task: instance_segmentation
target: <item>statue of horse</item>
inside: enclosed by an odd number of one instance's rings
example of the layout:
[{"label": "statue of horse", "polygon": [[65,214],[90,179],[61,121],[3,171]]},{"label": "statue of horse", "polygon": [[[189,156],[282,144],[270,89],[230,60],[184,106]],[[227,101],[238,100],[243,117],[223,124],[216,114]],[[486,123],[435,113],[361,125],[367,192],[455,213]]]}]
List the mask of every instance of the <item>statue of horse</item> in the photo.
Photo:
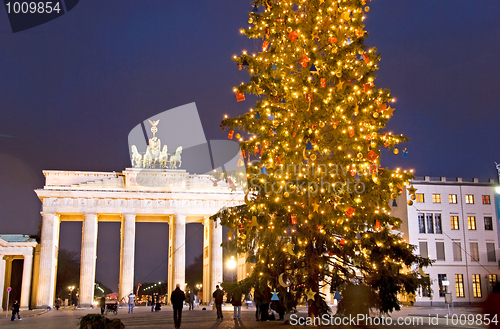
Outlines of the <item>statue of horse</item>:
[{"label": "statue of horse", "polygon": [[143,163],[143,168],[151,168],[153,164],[153,154],[152,154],[150,146],[148,146],[146,152],[144,156]]},{"label": "statue of horse", "polygon": [[131,147],[132,155],[132,167],[136,168],[140,168],[142,163],[142,156],[138,151],[136,145],[132,145]]},{"label": "statue of horse", "polygon": [[168,151],[167,145],[164,145],[162,150],[159,156],[159,161],[161,168],[167,168],[168,159],[168,155],[167,151]]},{"label": "statue of horse", "polygon": [[176,150],[176,153],[170,157],[169,164],[170,162],[170,168],[173,169],[177,169],[177,163],[179,164],[178,166],[180,167],[182,163],[181,159],[182,147],[183,146],[179,146]]}]

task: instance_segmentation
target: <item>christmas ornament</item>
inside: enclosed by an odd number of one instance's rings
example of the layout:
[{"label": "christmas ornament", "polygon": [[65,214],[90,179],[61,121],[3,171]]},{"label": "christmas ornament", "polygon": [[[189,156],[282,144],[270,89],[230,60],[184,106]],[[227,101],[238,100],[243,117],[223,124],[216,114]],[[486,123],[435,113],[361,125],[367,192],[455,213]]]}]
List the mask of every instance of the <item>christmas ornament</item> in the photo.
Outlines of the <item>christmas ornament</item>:
[{"label": "christmas ornament", "polygon": [[379,156],[372,150],[367,154],[366,158],[370,161],[372,162],[376,161]]},{"label": "christmas ornament", "polygon": [[325,78],[321,78],[321,87],[324,88],[326,87],[326,79]]},{"label": "christmas ornament", "polygon": [[379,117],[379,113],[377,112],[375,112],[372,114],[373,118],[377,119]]},{"label": "christmas ornament", "polygon": [[370,8],[371,7],[367,6],[364,8],[365,12],[369,12],[370,10]]},{"label": "christmas ornament", "polygon": [[239,159],[237,163],[237,167],[241,167],[244,166],[244,161],[241,159]]},{"label": "christmas ornament", "polygon": [[255,227],[259,226],[258,225],[257,218],[256,216],[252,216],[251,224],[250,224],[252,228]]},{"label": "christmas ornament", "polygon": [[260,172],[262,174],[263,174],[267,175],[268,173],[266,167],[267,166],[263,166]]},{"label": "christmas ornament", "polygon": [[261,119],[261,117],[259,113],[260,112],[256,112],[256,114],[254,116],[255,119]]},{"label": "christmas ornament", "polygon": [[319,72],[318,71],[315,66],[314,63],[311,65],[310,72],[315,73]]},{"label": "christmas ornament", "polygon": [[265,52],[267,51],[269,44],[269,42],[268,41],[264,41],[262,47],[262,51]]},{"label": "christmas ornament", "polygon": [[238,223],[238,232],[240,233],[244,233],[245,229],[245,224],[243,223]]},{"label": "christmas ornament", "polygon": [[234,136],[238,139],[240,139],[241,135],[238,133]]},{"label": "christmas ornament", "polygon": [[257,4],[255,4],[252,10],[253,13],[258,13],[258,8]]},{"label": "christmas ornament", "polygon": [[232,130],[231,129],[228,133],[228,139],[232,139],[233,137],[234,131]]},{"label": "christmas ornament", "polygon": [[310,60],[307,56],[304,56],[300,62],[300,64],[304,67],[306,67]]},{"label": "christmas ornament", "polygon": [[275,289],[271,298],[271,301],[279,301],[278,294]]},{"label": "christmas ornament", "polygon": [[313,147],[310,141],[308,141],[306,145],[306,148],[304,149],[309,150],[313,150]]},{"label": "christmas ornament", "polygon": [[254,148],[254,152],[255,154],[259,153],[259,149],[258,145],[255,145]]},{"label": "christmas ornament", "polygon": [[311,102],[313,101],[313,97],[312,92],[307,92],[306,91],[305,96],[307,102]]},{"label": "christmas ornament", "polygon": [[287,252],[291,255],[296,255],[294,251],[293,250],[293,244],[290,242],[288,242],[286,246],[287,246]]},{"label": "christmas ornament", "polygon": [[352,217],[354,215],[355,211],[355,209],[351,207],[349,207],[346,212],[346,215],[350,217]]},{"label": "christmas ornament", "polygon": [[246,158],[246,151],[245,150],[241,150],[242,158]]},{"label": "christmas ornament", "polygon": [[290,224],[292,225],[296,225],[297,223],[297,215],[295,214],[290,214]]},{"label": "christmas ornament", "polygon": [[285,273],[281,273],[279,276],[278,281],[281,286],[285,288],[289,287],[292,284],[290,283],[286,284],[283,278],[283,277]]},{"label": "christmas ornament", "polygon": [[333,37],[330,37],[328,38],[329,42],[333,43],[337,42],[337,38]]},{"label": "christmas ornament", "polygon": [[366,63],[368,64],[370,61],[369,56],[367,54],[363,54],[363,58]]},{"label": "christmas ornament", "polygon": [[349,127],[349,137],[353,137],[355,135],[354,128],[353,127]]},{"label": "christmas ornament", "polygon": [[289,34],[289,37],[293,43],[294,42],[296,41],[298,36],[296,32],[292,30]]},{"label": "christmas ornament", "polygon": [[244,93],[239,93],[237,92],[236,94],[237,102],[243,101],[245,100],[245,96]]},{"label": "christmas ornament", "polygon": [[395,148],[394,147],[393,153],[397,155],[399,153],[399,149]]},{"label": "christmas ornament", "polygon": [[313,292],[312,289],[309,289],[305,291],[305,295],[307,296],[307,300],[314,300],[315,294],[316,296],[316,292]]},{"label": "christmas ornament", "polygon": [[231,240],[233,236],[233,232],[232,231],[228,231],[227,234],[229,240]]},{"label": "christmas ornament", "polygon": [[282,165],[282,164],[281,160],[279,156],[277,156],[276,159],[276,164],[278,165]]},{"label": "christmas ornament", "polygon": [[346,240],[342,238],[340,241],[341,246],[342,245],[345,245],[346,241]]}]

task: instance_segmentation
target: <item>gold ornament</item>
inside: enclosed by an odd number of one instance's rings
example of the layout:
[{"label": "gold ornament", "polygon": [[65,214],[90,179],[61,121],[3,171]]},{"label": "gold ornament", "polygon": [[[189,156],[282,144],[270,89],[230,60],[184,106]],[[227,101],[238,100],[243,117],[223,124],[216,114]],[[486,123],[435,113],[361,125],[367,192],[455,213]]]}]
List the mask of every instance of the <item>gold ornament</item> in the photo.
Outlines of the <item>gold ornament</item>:
[{"label": "gold ornament", "polygon": [[241,136],[238,132],[235,136],[238,140]]},{"label": "gold ornament", "polygon": [[313,214],[309,214],[308,217],[309,219],[313,219]]},{"label": "gold ornament", "polygon": [[395,148],[394,147],[393,153],[397,155],[399,153],[399,149]]},{"label": "gold ornament", "polygon": [[374,112],[373,115],[373,116],[376,120],[379,116],[379,113],[378,112]]},{"label": "gold ornament", "polygon": [[322,129],[325,125],[325,123],[324,122],[320,122],[319,125]]},{"label": "gold ornament", "polygon": [[290,196],[289,192],[285,192],[284,195],[285,198],[288,198]]},{"label": "gold ornament", "polygon": [[363,158],[363,154],[362,153],[358,153],[357,156],[358,159],[362,159]]},{"label": "gold ornament", "polygon": [[411,200],[410,200],[406,203],[410,206],[414,205],[413,204],[413,201]]},{"label": "gold ornament", "polygon": [[379,180],[376,174],[372,174],[372,181],[376,184],[378,185],[379,184]]},{"label": "gold ornament", "polygon": [[376,148],[377,147],[377,143],[373,141],[370,143],[371,148]]},{"label": "gold ornament", "polygon": [[317,156],[314,154],[313,153],[310,157],[311,160],[314,161],[316,160]]},{"label": "gold ornament", "polygon": [[416,198],[416,196],[414,195],[412,195],[410,196],[411,200],[415,200]]},{"label": "gold ornament", "polygon": [[253,18],[249,18],[248,21],[249,24],[252,24],[253,22]]},{"label": "gold ornament", "polygon": [[342,71],[340,70],[336,72],[336,76],[339,78],[343,77],[342,76]]},{"label": "gold ornament", "polygon": [[370,7],[368,6],[366,6],[364,10],[366,11],[364,12],[369,12],[370,11]]}]

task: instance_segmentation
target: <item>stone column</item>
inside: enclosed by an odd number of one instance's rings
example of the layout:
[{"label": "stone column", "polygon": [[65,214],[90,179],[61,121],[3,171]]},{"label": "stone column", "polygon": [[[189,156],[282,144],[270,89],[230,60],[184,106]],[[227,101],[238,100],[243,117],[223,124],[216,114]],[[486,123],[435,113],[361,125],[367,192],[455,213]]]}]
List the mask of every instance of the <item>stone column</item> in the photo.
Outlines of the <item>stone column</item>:
[{"label": "stone column", "polygon": [[3,258],[4,256],[0,254],[0,311],[3,311],[3,305],[4,289],[6,289],[4,284],[5,280],[5,261]]},{"label": "stone column", "polygon": [[52,307],[54,303],[55,290],[56,272],[58,252],[60,219],[57,214],[50,213],[42,213],[42,221],[41,240],[40,255],[39,272],[38,285],[36,297],[36,308],[43,308]]},{"label": "stone column", "polygon": [[218,223],[213,223],[214,226],[212,231],[211,252],[211,268],[212,274],[210,291],[214,291],[217,284],[221,284],[223,280],[223,249],[221,245],[223,241],[223,233],[222,226],[218,220]]},{"label": "stone column", "polygon": [[20,304],[21,309],[29,309],[29,301],[31,286],[32,263],[33,259],[33,254],[25,255],[24,256],[23,270],[22,279],[21,293]]},{"label": "stone column", "polygon": [[183,291],[185,287],[185,249],[186,215],[182,214],[177,214],[179,215],[172,216],[170,220],[169,248],[169,252],[168,295],[168,297],[175,288],[176,284],[180,284]]},{"label": "stone column", "polygon": [[121,223],[121,247],[119,291],[119,299],[126,298],[134,289],[134,269],[135,247],[135,214],[124,214]]},{"label": "stone column", "polygon": [[5,281],[4,290],[4,294],[6,297],[4,301],[3,305],[5,309],[8,309],[7,300],[8,293],[6,289],[11,285],[12,264],[14,258],[12,255],[7,255],[9,256],[4,256],[5,264],[5,278],[4,283]]},{"label": "stone column", "polygon": [[212,299],[211,280],[212,275],[211,268],[211,247],[212,233],[214,222],[208,218],[204,218],[203,224],[204,226],[203,261],[203,288],[203,302],[209,303]]},{"label": "stone column", "polygon": [[84,218],[82,230],[81,267],[80,274],[79,303],[81,307],[90,307],[93,302],[96,266],[97,250],[97,241],[98,225],[97,214],[84,214]]}]

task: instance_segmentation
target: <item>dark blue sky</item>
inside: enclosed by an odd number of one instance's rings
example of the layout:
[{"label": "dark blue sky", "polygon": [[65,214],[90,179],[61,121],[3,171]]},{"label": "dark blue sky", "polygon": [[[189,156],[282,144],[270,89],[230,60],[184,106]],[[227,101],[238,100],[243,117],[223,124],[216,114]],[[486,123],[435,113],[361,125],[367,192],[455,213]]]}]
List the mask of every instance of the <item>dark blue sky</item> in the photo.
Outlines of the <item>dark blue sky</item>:
[{"label": "dark blue sky", "polygon": [[[225,139],[227,134],[221,132],[219,125],[223,114],[238,115],[253,106],[250,100],[237,104],[232,87],[249,78],[247,74],[239,70],[230,58],[245,49],[252,53],[260,48],[260,43],[245,39],[238,30],[247,26],[247,13],[252,8],[248,0],[136,1],[80,1],[72,11],[49,23],[23,32],[12,34],[4,7],[0,11],[0,232],[35,234],[40,218],[40,204],[32,189],[43,187],[42,169],[120,171],[129,166],[127,137],[130,130],[141,121],[163,111],[196,101],[207,139]],[[498,103],[499,97],[500,55],[500,2],[496,0],[373,0],[367,15],[368,45],[377,47],[383,56],[376,85],[390,88],[396,100],[394,116],[389,125],[393,132],[406,134],[411,140],[406,145],[409,158],[389,154],[381,160],[384,166],[415,169],[417,175],[495,178],[494,161],[500,161],[495,144],[500,138]],[[167,226],[138,224],[136,277],[140,282],[167,256]],[[100,225],[97,277],[116,290],[118,272],[119,228],[117,224]],[[79,249],[81,230],[80,223],[63,223],[61,248]],[[202,251],[201,235],[195,235],[188,243],[190,259]],[[147,279],[153,281],[166,280],[166,263]],[[199,226],[188,228],[188,236],[195,234]]]}]

